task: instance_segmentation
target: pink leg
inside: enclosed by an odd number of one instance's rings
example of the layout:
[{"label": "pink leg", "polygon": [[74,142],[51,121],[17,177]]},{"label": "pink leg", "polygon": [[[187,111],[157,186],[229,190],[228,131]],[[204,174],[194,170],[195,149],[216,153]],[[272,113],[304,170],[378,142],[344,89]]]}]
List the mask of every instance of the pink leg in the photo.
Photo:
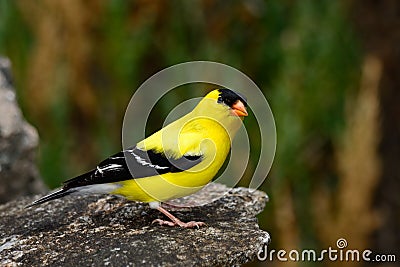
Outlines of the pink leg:
[{"label": "pink leg", "polygon": [[166,210],[160,206],[156,208],[158,210],[168,217],[171,221],[167,221],[159,219],[154,220],[152,223],[159,223],[160,225],[175,226],[177,225],[184,228],[192,228],[197,227],[198,229],[201,225],[202,226],[206,224],[203,222],[198,222],[192,221],[185,223],[180,220],[174,216]]}]

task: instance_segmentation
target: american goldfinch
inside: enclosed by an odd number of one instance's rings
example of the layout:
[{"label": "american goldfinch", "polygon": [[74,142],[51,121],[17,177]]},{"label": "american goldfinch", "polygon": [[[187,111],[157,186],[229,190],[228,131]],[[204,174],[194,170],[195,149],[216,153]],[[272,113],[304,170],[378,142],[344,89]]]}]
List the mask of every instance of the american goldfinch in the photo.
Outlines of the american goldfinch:
[{"label": "american goldfinch", "polygon": [[104,160],[95,169],[64,182],[62,188],[33,202],[29,207],[68,195],[91,193],[102,193],[120,195],[130,200],[150,203],[150,207],[158,210],[167,216],[171,221],[157,219],[153,221],[163,225],[189,228],[201,226],[205,223],[192,221],[185,223],[174,216],[161,206],[162,202],[193,194],[211,181],[223,164],[230,150],[231,140],[241,125],[243,118],[248,115],[246,108],[247,104],[244,96],[231,90],[223,88],[214,90],[207,94],[191,112],[171,123],[129,149],[124,150]]}]

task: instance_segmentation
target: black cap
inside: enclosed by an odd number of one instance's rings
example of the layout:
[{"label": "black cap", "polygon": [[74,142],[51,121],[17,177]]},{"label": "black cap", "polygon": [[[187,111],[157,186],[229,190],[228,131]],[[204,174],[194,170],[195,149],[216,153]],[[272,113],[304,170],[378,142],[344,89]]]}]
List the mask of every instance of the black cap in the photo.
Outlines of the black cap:
[{"label": "black cap", "polygon": [[217,90],[220,92],[217,103],[224,103],[230,107],[231,107],[239,100],[243,103],[246,108],[247,106],[247,98],[243,95],[239,93],[233,91],[229,89],[223,88]]}]

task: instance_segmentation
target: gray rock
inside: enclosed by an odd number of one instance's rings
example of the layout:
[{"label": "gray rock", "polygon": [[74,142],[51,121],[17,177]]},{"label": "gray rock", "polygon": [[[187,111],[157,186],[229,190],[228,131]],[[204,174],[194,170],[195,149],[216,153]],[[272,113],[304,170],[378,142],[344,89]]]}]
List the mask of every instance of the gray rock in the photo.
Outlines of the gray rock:
[{"label": "gray rock", "polygon": [[38,134],[34,127],[27,123],[24,119],[16,101],[16,95],[12,85],[10,66],[10,60],[0,57],[0,203],[3,203],[19,196],[30,194],[44,193],[45,187],[39,178],[39,173],[35,164],[36,155],[38,143]]},{"label": "gray rock", "polygon": [[[146,203],[130,202],[116,196],[97,196],[67,197],[27,209],[23,207],[35,199],[28,197],[10,202],[0,207],[0,265],[13,266],[156,266],[226,266],[239,265],[254,260],[257,254],[270,240],[269,234],[258,227],[256,215],[262,211],[268,199],[266,193],[259,191],[251,191],[245,188],[236,188],[225,194],[222,198],[200,207],[181,208],[172,212],[179,218],[185,221],[195,220],[204,221],[207,225],[198,229],[187,229],[150,224],[155,218],[167,219],[156,210],[151,210]],[[213,184],[198,194],[185,198],[184,203],[202,201],[227,189],[223,185]]]}]

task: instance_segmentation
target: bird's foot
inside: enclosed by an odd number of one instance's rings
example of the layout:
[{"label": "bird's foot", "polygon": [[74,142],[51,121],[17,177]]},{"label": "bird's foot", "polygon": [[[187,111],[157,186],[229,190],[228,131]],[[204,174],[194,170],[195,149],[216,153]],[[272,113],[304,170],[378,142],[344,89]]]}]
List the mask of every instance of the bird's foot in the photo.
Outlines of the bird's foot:
[{"label": "bird's foot", "polygon": [[201,222],[191,221],[186,223],[179,220],[175,221],[176,222],[164,220],[159,219],[155,219],[152,223],[152,224],[157,223],[160,225],[164,225],[174,227],[174,226],[178,226],[184,228],[200,228],[200,226],[202,226],[207,225],[203,222]]},{"label": "bird's foot", "polygon": [[162,207],[160,206],[156,206],[156,209],[163,213],[165,215],[171,220],[169,221],[167,221],[159,219],[154,220],[152,223],[157,223],[160,225],[175,226],[179,226],[183,228],[192,228],[197,227],[198,229],[201,225],[202,226],[206,224],[203,222],[197,222],[193,221],[187,222],[188,223],[183,222],[176,217],[174,216]]}]

